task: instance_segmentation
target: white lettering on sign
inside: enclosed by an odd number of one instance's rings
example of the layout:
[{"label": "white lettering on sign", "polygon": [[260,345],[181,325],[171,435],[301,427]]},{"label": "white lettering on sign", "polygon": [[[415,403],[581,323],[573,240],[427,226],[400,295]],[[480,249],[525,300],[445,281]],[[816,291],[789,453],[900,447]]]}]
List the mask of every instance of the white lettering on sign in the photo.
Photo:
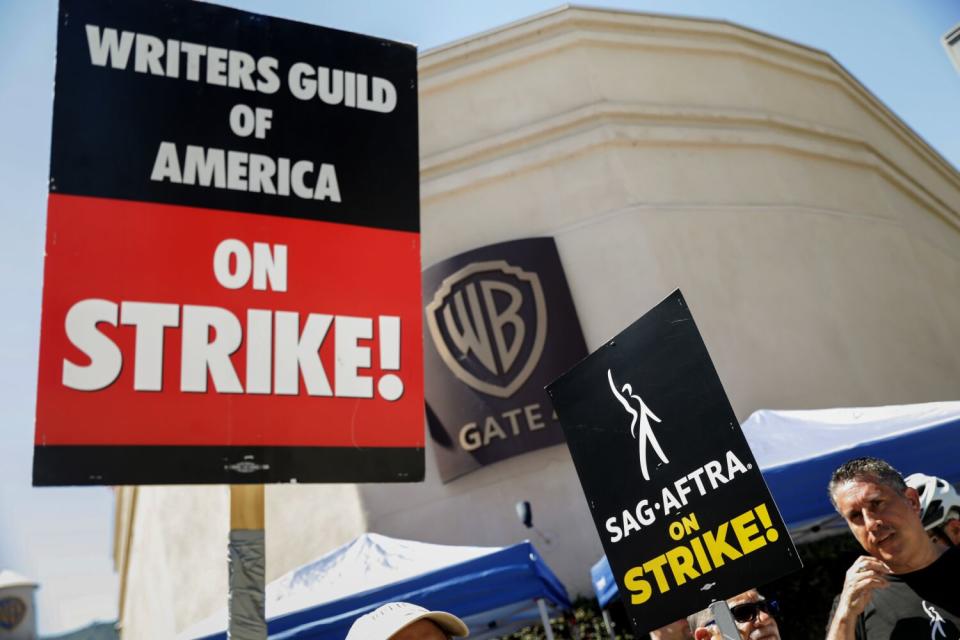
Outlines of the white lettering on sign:
[{"label": "white lettering on sign", "polygon": [[384,78],[376,77],[369,78],[366,74],[328,68],[321,66],[314,67],[304,62],[298,62],[291,65],[288,75],[288,85],[292,96],[304,101],[316,98],[329,105],[339,105],[383,113],[393,112],[397,102],[397,94],[394,85]]},{"label": "white lettering on sign", "polygon": [[[279,59],[268,56],[256,58],[247,52],[171,39],[164,40],[152,35],[86,23],[86,41],[91,65],[115,71],[127,71],[170,79],[179,79],[270,95],[278,92],[282,85]],[[336,167],[330,163],[317,163],[304,159],[276,158],[256,153],[190,145],[181,150],[175,142],[160,141],[150,175],[150,181],[298,198],[335,203],[342,201]],[[398,98],[397,89],[389,79],[295,60],[286,71],[287,89],[291,97],[305,101],[319,99],[324,104],[387,114],[396,110]],[[240,138],[265,139],[273,124],[273,109],[240,103],[230,109],[228,119],[230,131]]]},{"label": "white lettering on sign", "polygon": [[713,460],[661,488],[660,500],[651,507],[648,499],[641,500],[634,506],[606,519],[605,527],[610,536],[610,542],[615,543],[626,538],[632,533],[652,524],[657,520],[657,511],[666,516],[688,505],[690,501],[687,496],[705,496],[711,491],[729,482],[739,475],[746,474],[748,469],[731,450],[725,452],[724,462]]},{"label": "white lettering on sign", "polygon": [[253,275],[253,289],[262,291],[268,288],[274,291],[283,292],[287,291],[287,246],[281,245],[271,246],[265,243],[254,242],[252,254],[245,244],[235,239],[228,239],[221,242],[215,250],[213,266],[215,276],[219,284],[228,289],[239,289],[246,285]]},{"label": "white lettering on sign", "polygon": [[265,139],[267,131],[271,128],[272,110],[258,107],[254,109],[244,104],[237,104],[230,110],[229,121],[232,132],[241,137],[248,137],[252,132],[257,139]]},{"label": "white lettering on sign", "polygon": [[[371,348],[359,342],[373,339],[374,318],[308,313],[301,327],[301,314],[295,312],[248,309],[244,322],[229,310],[218,307],[134,301],[115,302],[88,298],[74,304],[66,315],[66,333],[71,343],[89,359],[89,364],[79,364],[67,358],[63,360],[62,383],[68,388],[84,391],[100,391],[117,382],[125,358],[116,343],[99,329],[98,324],[131,326],[134,331],[134,390],[139,391],[161,391],[164,370],[164,339],[167,331],[180,330],[180,391],[191,393],[208,393],[208,379],[216,393],[299,395],[301,379],[308,396],[362,398],[374,398],[373,376],[361,373],[371,367]],[[389,373],[380,378],[388,381],[379,395],[391,402],[402,395],[403,383],[395,373]],[[319,351],[327,346],[331,327],[333,331],[333,386]],[[244,379],[240,378],[234,365],[234,356],[246,339],[246,366]],[[399,352],[399,346],[390,335],[380,335],[381,349]],[[399,317],[381,315],[378,321],[399,324]],[[273,390],[270,374],[273,370]]]},{"label": "white lettering on sign", "polygon": [[[617,542],[624,537],[628,537],[632,531],[640,531],[641,525],[646,526],[652,524],[656,520],[656,516],[647,499],[640,500],[633,511],[624,509],[620,520],[615,516],[607,519],[605,526],[608,532],[612,534],[611,542]],[[622,522],[622,527],[618,525]]]},{"label": "white lettering on sign", "polygon": [[145,304],[130,302],[121,306],[120,323],[126,325],[136,326],[136,345],[135,350],[139,355],[135,363],[134,378],[134,389],[138,391],[162,391],[164,328],[179,326],[180,317],[178,305],[169,304]]},{"label": "white lettering on sign", "polygon": [[118,347],[108,338],[98,331],[97,326],[101,322],[117,326],[117,304],[110,301],[98,299],[87,299],[74,304],[68,312],[65,319],[65,328],[68,339],[89,357],[90,361],[89,365],[78,365],[68,360],[64,361],[62,381],[65,386],[82,391],[97,391],[110,386],[118,377],[122,368],[122,355]]},{"label": "white lettering on sign", "polygon": [[318,356],[319,349],[323,344],[333,320],[333,316],[325,314],[309,314],[301,332],[299,328],[299,314],[292,312],[277,312],[276,319],[277,336],[276,341],[277,351],[275,369],[275,381],[276,393],[282,395],[298,395],[301,372],[308,395],[319,396],[332,396],[333,392],[328,381],[325,370]]},{"label": "white lettering on sign", "polygon": [[[133,50],[133,71],[171,78],[183,77],[190,81],[206,83],[268,94],[276,93],[281,85],[278,73],[279,61],[275,58],[264,56],[257,59],[245,52],[224,49],[170,39],[164,41],[151,35],[100,27],[96,25],[85,25],[91,65],[126,70]],[[205,73],[200,72],[205,65]]]},{"label": "white lettering on sign", "polygon": [[[504,440],[518,436],[524,431],[539,431],[547,426],[543,419],[542,409],[540,403],[533,403],[522,407],[503,412],[500,416],[488,416],[479,422],[471,422],[464,425],[459,431],[459,443],[464,450],[470,452],[490,444],[495,441]],[[553,421],[557,420],[554,414]]]},{"label": "white lettering on sign", "polygon": [[288,158],[273,158],[259,154],[190,145],[186,146],[181,157],[175,143],[165,141],[160,143],[150,178],[154,182],[165,182],[284,196],[294,195],[302,199],[325,200],[340,203],[341,198],[335,165],[324,163],[317,169],[312,161],[304,160],[293,162]]},{"label": "white lettering on sign", "polygon": [[370,349],[357,343],[361,339],[369,339],[373,337],[372,318],[337,316],[335,328],[336,360],[335,368],[337,396],[342,397],[373,398],[373,378],[358,375],[357,371],[362,368],[368,368],[371,362]]},{"label": "white lettering on sign", "polygon": [[[216,393],[299,395],[301,379],[308,396],[358,398],[374,398],[374,376],[362,373],[372,367],[372,348],[360,341],[375,340],[373,318],[306,312],[302,325],[300,312],[263,309],[247,309],[244,323],[230,310],[214,306],[137,301],[90,299],[75,302],[64,317],[67,340],[89,360],[86,364],[63,358],[62,383],[67,388],[83,391],[99,391],[116,383],[123,368],[124,355],[116,342],[100,330],[99,324],[134,328],[133,385],[134,391],[162,391],[164,374],[164,344],[167,331],[180,330],[180,391],[187,393],[207,393],[209,381]],[[250,247],[240,239],[230,238],[219,241],[213,255],[213,270],[216,281],[227,290],[237,290],[251,283],[255,291],[287,292],[287,245],[252,242]],[[395,372],[401,370],[401,324],[398,316],[378,316],[379,366],[383,373],[376,384],[380,397],[392,402],[403,396],[404,383]],[[332,327],[334,336],[332,341],[333,385],[319,353],[326,347]],[[243,344],[247,350],[242,380],[233,359]]]},{"label": "white lettering on sign", "polygon": [[[379,322],[380,350],[380,367],[382,371],[400,370],[400,318],[391,316],[380,316]],[[395,400],[402,396],[404,388],[402,380],[396,375],[388,373],[381,377],[378,383],[378,391],[382,397],[390,401]]]},{"label": "white lettering on sign", "polygon": [[[85,28],[91,65],[127,71],[132,57],[134,72],[169,78],[184,78],[190,81],[273,95],[280,89],[279,60],[269,56],[255,58],[247,52],[170,39],[162,40],[152,35],[87,24]],[[397,105],[397,91],[393,83],[387,79],[362,73],[294,61],[287,73],[288,89],[293,96],[304,101],[318,98],[324,103],[380,113],[392,113]]]},{"label": "white lettering on sign", "polygon": [[181,358],[181,391],[203,393],[207,391],[208,371],[217,391],[221,393],[243,393],[243,388],[229,358],[241,345],[243,333],[239,320],[226,309],[204,306],[184,305]]}]

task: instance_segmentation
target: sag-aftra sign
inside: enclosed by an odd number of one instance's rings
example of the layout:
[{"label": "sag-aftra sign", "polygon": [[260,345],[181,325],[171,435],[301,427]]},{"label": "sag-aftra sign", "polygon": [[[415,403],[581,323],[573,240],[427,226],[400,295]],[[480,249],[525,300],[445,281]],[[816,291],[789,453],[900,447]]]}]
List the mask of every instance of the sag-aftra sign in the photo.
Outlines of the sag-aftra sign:
[{"label": "sag-aftra sign", "polygon": [[627,611],[638,636],[686,616],[720,600],[761,585],[802,566],[798,555],[745,439],[684,298],[678,290],[547,388],[558,414],[596,526]]},{"label": "sag-aftra sign", "polygon": [[420,290],[416,50],[412,46],[186,0],[62,0],[60,5],[33,481],[38,485],[81,484],[408,481],[422,478],[424,450]]}]

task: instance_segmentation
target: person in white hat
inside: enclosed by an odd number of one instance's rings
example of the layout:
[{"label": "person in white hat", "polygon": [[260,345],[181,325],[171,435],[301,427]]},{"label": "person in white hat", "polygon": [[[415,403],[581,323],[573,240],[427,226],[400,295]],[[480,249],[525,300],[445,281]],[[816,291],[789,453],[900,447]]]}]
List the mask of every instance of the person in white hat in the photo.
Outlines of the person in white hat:
[{"label": "person in white hat", "polygon": [[430,611],[422,607],[404,602],[393,602],[382,606],[373,611],[358,618],[351,627],[345,640],[450,640],[455,637],[467,637],[470,631],[461,619],[449,613],[437,611]]}]

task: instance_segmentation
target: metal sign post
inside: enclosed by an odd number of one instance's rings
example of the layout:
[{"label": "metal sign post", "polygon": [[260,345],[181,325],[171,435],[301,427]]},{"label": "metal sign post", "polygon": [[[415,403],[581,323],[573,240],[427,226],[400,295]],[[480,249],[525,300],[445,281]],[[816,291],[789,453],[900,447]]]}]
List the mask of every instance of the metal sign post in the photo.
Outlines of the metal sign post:
[{"label": "metal sign post", "polygon": [[709,609],[721,634],[721,637],[725,640],[740,640],[739,630],[737,629],[736,624],[729,607],[726,601],[716,601],[710,604]]},{"label": "metal sign post", "polygon": [[547,640],[554,640],[554,637],[545,601],[542,597],[536,601]]}]

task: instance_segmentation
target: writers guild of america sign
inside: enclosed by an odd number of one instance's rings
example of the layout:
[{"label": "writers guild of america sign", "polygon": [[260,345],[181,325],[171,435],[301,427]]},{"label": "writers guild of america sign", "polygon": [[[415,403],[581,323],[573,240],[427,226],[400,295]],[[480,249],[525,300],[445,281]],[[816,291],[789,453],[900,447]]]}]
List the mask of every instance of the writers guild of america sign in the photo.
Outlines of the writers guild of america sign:
[{"label": "writers guild of america sign", "polygon": [[60,0],[33,463],[35,486],[95,485],[413,482],[423,480],[425,464],[419,190],[417,51],[410,45],[199,2],[179,0]]},{"label": "writers guild of america sign", "polygon": [[451,258],[424,271],[425,329],[425,365],[427,417],[441,476],[445,482],[482,466],[519,454],[563,442],[562,432],[542,387],[587,354],[585,344],[554,241],[550,238],[532,238],[483,247]]}]

